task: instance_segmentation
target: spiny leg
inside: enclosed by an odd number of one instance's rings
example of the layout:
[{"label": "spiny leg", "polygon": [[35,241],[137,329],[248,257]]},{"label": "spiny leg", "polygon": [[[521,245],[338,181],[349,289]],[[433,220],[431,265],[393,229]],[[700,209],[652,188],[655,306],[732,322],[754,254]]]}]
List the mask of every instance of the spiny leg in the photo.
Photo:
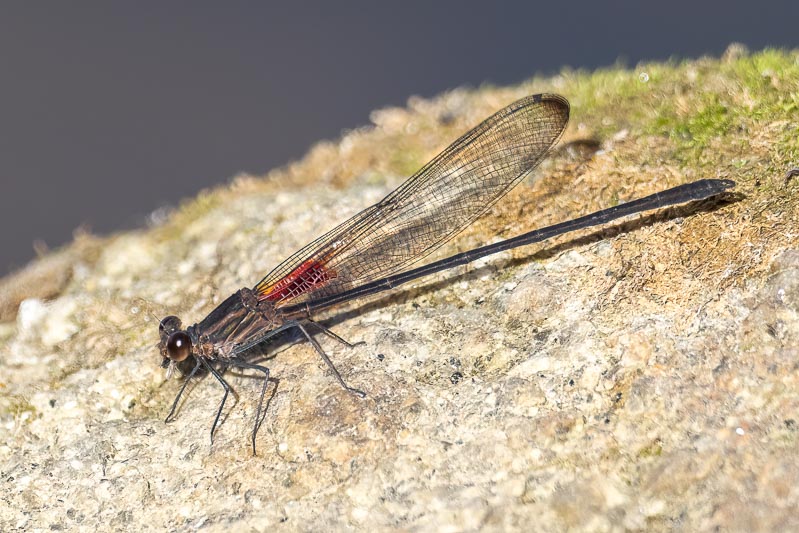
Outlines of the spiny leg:
[{"label": "spiny leg", "polygon": [[263,384],[256,412],[254,425],[252,433],[252,441],[253,455],[256,455],[256,436],[262,422],[261,417],[261,413],[263,409],[263,403],[268,384],[270,373],[269,368],[259,365],[237,360],[235,361],[231,361],[231,365],[241,368],[253,369],[264,373],[264,377]]},{"label": "spiny leg", "polygon": [[330,359],[319,344],[308,332],[298,320],[295,324],[304,335],[332,371],[335,377],[344,389],[362,398],[363,398],[367,395],[362,391],[351,387],[346,384]]},{"label": "spiny leg", "polygon": [[174,420],[173,416],[177,408],[179,401],[187,386],[192,377],[196,374],[201,364],[199,358],[198,358],[194,367],[185,380],[178,393],[165,420],[166,424]]},{"label": "spiny leg", "polygon": [[349,348],[353,348],[359,346],[367,344],[365,341],[359,341],[354,343],[350,343],[335,333],[331,330],[321,324],[310,319],[306,319],[305,321],[310,324],[314,326],[324,333],[324,334]]},{"label": "spiny leg", "polygon": [[202,363],[224,388],[225,392],[221,401],[214,421],[210,432],[211,443],[213,443],[214,434],[222,413],[226,400],[231,389],[228,383],[223,378],[219,372],[213,367],[213,365],[201,358]]}]

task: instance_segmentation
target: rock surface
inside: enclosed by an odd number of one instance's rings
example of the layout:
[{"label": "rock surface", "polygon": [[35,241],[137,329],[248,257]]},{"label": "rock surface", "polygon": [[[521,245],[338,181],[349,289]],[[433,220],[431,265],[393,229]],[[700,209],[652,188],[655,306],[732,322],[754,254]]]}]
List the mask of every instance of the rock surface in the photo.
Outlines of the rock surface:
[{"label": "rock surface", "polygon": [[[10,321],[0,327],[1,529],[168,530],[495,530],[799,530],[799,182],[783,180],[784,170],[799,158],[799,54],[783,52],[744,53],[733,49],[724,59],[560,75],[509,88],[457,91],[373,114],[374,126],[316,146],[304,160],[260,178],[243,176],[186,204],[159,227],[98,239],[91,260],[76,252],[60,268],[69,270],[56,294],[31,291]],[[212,446],[207,437],[222,391],[212,377],[192,382],[174,423],[163,423],[180,382],[165,379],[157,349],[157,319],[171,313],[194,323],[237,288],[252,285],[280,260],[336,223],[378,200],[463,131],[506,103],[532,92],[560,92],[572,101],[572,123],[563,144],[536,173],[438,255],[465,249],[701,177],[725,177],[738,181],[735,200],[674,209],[495,257],[320,317],[342,337],[367,343],[350,349],[318,336],[347,381],[368,393],[364,400],[344,392],[309,345],[289,336],[260,350],[276,381],[270,384],[268,409],[252,456],[249,439],[261,381],[231,370],[226,376],[239,394],[229,404]],[[580,151],[598,138],[601,150]]]}]

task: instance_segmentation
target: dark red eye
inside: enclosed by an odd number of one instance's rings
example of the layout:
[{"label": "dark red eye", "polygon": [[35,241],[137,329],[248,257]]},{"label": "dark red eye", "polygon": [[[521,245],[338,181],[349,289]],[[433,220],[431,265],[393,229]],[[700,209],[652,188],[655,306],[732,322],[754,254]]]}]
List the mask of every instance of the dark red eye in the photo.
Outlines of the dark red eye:
[{"label": "dark red eye", "polygon": [[167,356],[173,361],[178,362],[184,361],[190,354],[192,345],[190,337],[186,332],[181,330],[170,334],[166,345]]}]

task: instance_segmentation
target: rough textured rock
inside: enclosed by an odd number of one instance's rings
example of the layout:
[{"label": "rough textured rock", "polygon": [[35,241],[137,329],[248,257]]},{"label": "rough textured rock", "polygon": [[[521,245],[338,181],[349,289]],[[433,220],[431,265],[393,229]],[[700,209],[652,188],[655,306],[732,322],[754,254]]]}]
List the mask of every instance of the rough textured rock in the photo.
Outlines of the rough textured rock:
[{"label": "rough textured rock", "polygon": [[[782,179],[799,154],[799,55],[769,51],[675,64],[562,75],[510,88],[455,91],[431,101],[412,99],[408,108],[375,112],[372,126],[314,148],[304,160],[262,178],[242,177],[185,205],[159,227],[93,241],[100,250],[90,260],[73,253],[69,279],[54,293],[28,293],[12,321],[0,326],[1,529],[236,529],[565,530],[787,530],[799,528],[799,222],[799,183]],[[572,101],[572,125],[560,149],[538,172],[440,254],[464,249],[700,177],[725,177],[739,181],[735,201],[675,209],[492,258],[320,317],[342,337],[367,343],[350,350],[319,336],[346,379],[369,394],[363,401],[342,390],[310,347],[288,337],[261,350],[277,381],[270,384],[268,408],[253,457],[248,439],[261,382],[231,371],[226,375],[237,391],[211,447],[208,434],[222,390],[210,377],[191,385],[174,423],[162,422],[181,383],[165,378],[156,349],[158,317],[174,313],[193,323],[240,286],[251,286],[277,262],[326,229],[379,199],[462,131],[514,98],[542,90],[562,93]],[[600,151],[582,149],[599,139]]]}]

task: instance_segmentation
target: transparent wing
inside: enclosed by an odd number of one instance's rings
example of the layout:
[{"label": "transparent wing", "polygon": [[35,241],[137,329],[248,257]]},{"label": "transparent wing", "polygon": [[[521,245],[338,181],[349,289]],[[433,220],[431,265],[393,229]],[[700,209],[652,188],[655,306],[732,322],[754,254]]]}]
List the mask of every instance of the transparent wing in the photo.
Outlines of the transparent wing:
[{"label": "transparent wing", "polygon": [[309,302],[338,293],[397,272],[420,260],[470,224],[535,168],[559,139],[568,121],[569,105],[566,99],[558,95],[545,94],[530,96],[517,101],[496,113],[457,140],[381,201],[367,208],[299,250],[279,265],[253,288],[260,300],[270,300],[276,304]]}]

